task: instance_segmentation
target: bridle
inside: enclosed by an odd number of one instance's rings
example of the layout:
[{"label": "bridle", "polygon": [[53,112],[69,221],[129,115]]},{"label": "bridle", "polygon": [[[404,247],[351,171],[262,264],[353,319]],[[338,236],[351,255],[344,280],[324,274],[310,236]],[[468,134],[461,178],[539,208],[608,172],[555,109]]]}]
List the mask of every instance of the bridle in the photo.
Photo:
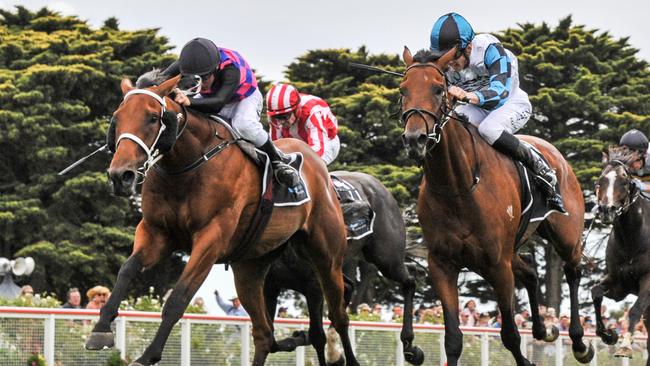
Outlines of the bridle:
[{"label": "bridle", "polygon": [[[408,71],[415,68],[433,67],[444,79],[442,104],[439,110],[441,115],[424,108],[411,108],[401,113],[400,120],[405,127],[409,118],[417,114],[424,120],[427,140],[431,140],[433,143],[431,147],[432,149],[440,141],[444,127],[451,118],[453,110],[453,106],[449,101],[447,90],[447,81],[445,73],[434,63],[429,62],[427,63],[414,63],[407,68],[404,74],[408,73]],[[428,114],[433,120],[433,128],[430,128],[428,119],[426,117]]]},{"label": "bridle", "polygon": [[[408,66],[404,74],[405,75],[413,68],[433,67],[444,79],[442,103],[439,109],[439,116],[436,112],[423,108],[409,108],[401,114],[400,120],[405,127],[409,119],[414,115],[419,115],[425,123],[427,143],[426,154],[429,154],[434,147],[440,142],[444,128],[451,119],[456,101],[451,103],[447,91],[448,81],[444,72],[434,63],[429,62],[425,63],[415,63]],[[449,197],[456,197],[475,190],[480,180],[480,169],[478,151],[474,134],[469,130],[468,123],[459,121],[467,131],[471,138],[474,155],[475,166],[472,169],[472,185],[467,189],[458,193],[453,194],[449,194],[443,191],[438,191],[432,189],[435,193]],[[430,116],[433,120],[433,127],[429,129],[429,122],[426,116]]]},{"label": "bridle", "polygon": [[[154,141],[150,147],[137,135],[130,133],[123,133],[116,139],[115,146],[116,150],[121,140],[126,139],[133,141],[144,150],[147,155],[147,159],[143,162],[142,166],[137,169],[138,173],[143,177],[141,184],[143,182],[149,169],[155,165],[164,156],[156,146],[160,138],[163,134],[167,127],[163,122],[163,118],[167,109],[166,99],[147,89],[132,89],[124,95],[123,101],[126,101],[127,98],[132,95],[141,94],[154,98],[161,106],[161,110],[158,122],[160,125],[159,131]],[[187,118],[185,118],[185,123],[176,136],[177,140],[186,128],[187,124]]]},{"label": "bridle", "polygon": [[[626,197],[625,203],[616,209],[614,219],[616,219],[627,211],[630,206],[634,204],[640,195],[640,190],[633,190],[633,184],[630,179],[627,184],[627,191],[628,193]],[[623,161],[615,159],[616,160],[610,160],[606,165],[615,167],[618,166],[622,166],[625,171],[628,175],[630,174],[627,165]],[[597,194],[600,186],[596,186]],[[600,209],[597,211],[600,212]]]}]

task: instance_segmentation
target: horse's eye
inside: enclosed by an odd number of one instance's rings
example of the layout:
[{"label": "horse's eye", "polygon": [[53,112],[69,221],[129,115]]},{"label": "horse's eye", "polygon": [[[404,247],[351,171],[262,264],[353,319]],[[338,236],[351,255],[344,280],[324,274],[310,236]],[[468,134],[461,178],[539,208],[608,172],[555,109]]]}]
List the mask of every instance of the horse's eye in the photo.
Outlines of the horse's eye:
[{"label": "horse's eye", "polygon": [[443,93],[443,89],[439,87],[435,86],[434,88],[433,86],[433,93],[437,96],[441,96]]},{"label": "horse's eye", "polygon": [[155,114],[157,115],[151,115],[150,120],[149,122],[152,123],[157,123],[159,120],[159,115]]}]

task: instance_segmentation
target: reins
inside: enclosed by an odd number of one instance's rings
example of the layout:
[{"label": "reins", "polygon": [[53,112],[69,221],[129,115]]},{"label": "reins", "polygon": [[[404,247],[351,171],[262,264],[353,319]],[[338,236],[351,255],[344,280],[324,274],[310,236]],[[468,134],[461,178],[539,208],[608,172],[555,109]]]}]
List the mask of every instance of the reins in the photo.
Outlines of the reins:
[{"label": "reins", "polygon": [[[409,118],[416,114],[422,118],[425,124],[427,141],[426,150],[426,155],[429,155],[432,150],[440,142],[444,128],[451,119],[455,120],[462,125],[471,137],[474,154],[475,165],[472,169],[472,185],[467,189],[454,194],[450,194],[445,191],[439,191],[431,187],[431,192],[447,197],[456,197],[473,192],[476,188],[480,180],[480,165],[475,135],[471,133],[467,123],[459,120],[453,116],[453,112],[456,101],[450,104],[447,89],[447,79],[445,73],[434,63],[428,62],[426,63],[415,63],[406,68],[405,75],[410,69],[417,68],[432,67],[444,78],[443,97],[443,102],[440,107],[441,115],[439,116],[434,112],[424,108],[410,108],[402,113],[400,119],[405,126]],[[426,116],[430,116],[433,120],[433,128],[429,128],[429,122]]]}]

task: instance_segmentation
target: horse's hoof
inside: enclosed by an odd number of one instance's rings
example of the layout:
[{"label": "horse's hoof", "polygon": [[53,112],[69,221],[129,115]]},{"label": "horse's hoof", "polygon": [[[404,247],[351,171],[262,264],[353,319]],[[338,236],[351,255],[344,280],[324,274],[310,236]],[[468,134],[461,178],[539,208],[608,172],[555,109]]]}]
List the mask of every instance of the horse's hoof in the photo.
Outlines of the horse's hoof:
[{"label": "horse's hoof", "polygon": [[404,351],[404,357],[406,361],[413,365],[419,366],[420,365],[424,362],[424,354],[421,348],[417,346],[411,346],[410,348]]},{"label": "horse's hoof", "polygon": [[599,334],[600,337],[603,342],[608,345],[614,345],[618,342],[618,338],[619,338],[617,333],[611,329],[607,329],[603,334]]},{"label": "horse's hoof", "polygon": [[618,348],[614,355],[616,357],[626,357],[631,359],[633,355],[633,351],[631,347],[625,346]]},{"label": "horse's hoof", "polygon": [[310,342],[308,333],[304,331],[295,331],[292,333],[292,337],[296,339],[298,346],[306,346],[311,344]]},{"label": "horse's hoof", "polygon": [[290,352],[294,351],[297,347],[296,340],[293,338],[288,338],[281,340],[276,342],[276,346],[271,348],[271,353],[280,352]]},{"label": "horse's hoof", "polygon": [[92,332],[86,341],[85,346],[86,350],[100,350],[113,348],[115,344],[114,339],[114,334],[111,332]]},{"label": "horse's hoof", "polygon": [[341,354],[341,356],[336,362],[332,363],[327,363],[327,366],[344,366],[346,365],[344,357]]},{"label": "horse's hoof", "polygon": [[595,353],[594,348],[590,342],[587,348],[584,352],[580,353],[580,352],[573,351],[575,359],[579,362],[585,364],[590,363],[593,358]]},{"label": "horse's hoof", "polygon": [[553,342],[559,337],[559,329],[554,325],[551,326],[546,328],[546,334],[543,340],[548,343]]}]

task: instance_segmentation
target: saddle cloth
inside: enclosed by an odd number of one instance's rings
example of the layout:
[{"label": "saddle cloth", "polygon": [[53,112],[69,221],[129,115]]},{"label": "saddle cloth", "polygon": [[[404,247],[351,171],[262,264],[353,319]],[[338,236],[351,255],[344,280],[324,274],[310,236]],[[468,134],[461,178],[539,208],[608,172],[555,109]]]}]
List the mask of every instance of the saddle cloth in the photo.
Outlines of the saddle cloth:
[{"label": "saddle cloth", "polygon": [[[534,173],[528,169],[520,161],[515,161],[515,165],[520,179],[520,186],[522,194],[521,201],[521,205],[522,209],[521,218],[516,237],[515,243],[520,245],[520,241],[531,223],[544,220],[550,213],[558,211],[548,208],[546,197],[543,191],[537,186]],[[556,189],[559,194],[559,184],[556,184]]]},{"label": "saddle cloth", "polygon": [[330,176],[339,200],[340,201],[347,230],[347,240],[359,240],[373,233],[374,222],[375,218],[375,213],[372,209],[369,202],[365,199],[353,185],[341,178],[330,174]]}]

